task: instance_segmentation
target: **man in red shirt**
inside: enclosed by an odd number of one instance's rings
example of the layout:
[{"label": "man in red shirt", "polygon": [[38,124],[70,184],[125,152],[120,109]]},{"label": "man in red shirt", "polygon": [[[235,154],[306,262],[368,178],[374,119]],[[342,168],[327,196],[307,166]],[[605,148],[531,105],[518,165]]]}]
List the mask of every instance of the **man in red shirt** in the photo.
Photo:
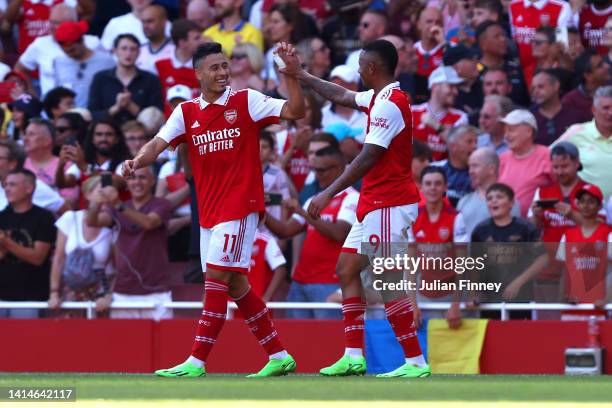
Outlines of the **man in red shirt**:
[{"label": "man in red shirt", "polygon": [[[18,51],[21,55],[25,50],[37,37],[44,36],[50,33],[50,21],[49,21],[51,9],[56,5],[65,2],[64,0],[17,0],[9,2],[5,16],[8,22],[12,23],[17,21],[19,30],[18,39]],[[77,1],[65,1],[72,4],[72,6],[76,6]]]},{"label": "man in red shirt", "polygon": [[[166,101],[166,95],[169,88],[179,84],[188,86],[192,91],[194,97],[198,95],[200,86],[193,69],[192,58],[199,45],[203,42],[200,30],[196,23],[188,20],[177,20],[172,23],[171,36],[176,48],[171,58],[161,59],[155,62],[155,68],[159,77],[162,86],[163,100]],[[166,102],[164,108],[167,117],[172,111],[168,103]]]},{"label": "man in red shirt", "polygon": [[458,84],[464,82],[452,67],[441,66],[429,75],[428,83],[431,94],[430,101],[412,107],[413,127],[413,137],[427,143],[432,150],[434,161],[444,160],[448,155],[445,139],[446,132],[455,127],[468,124],[468,118],[466,113],[453,107],[458,94]]},{"label": "man in red shirt", "polygon": [[248,278],[253,291],[265,302],[270,301],[285,278],[286,274],[286,260],[277,243],[275,238],[261,231],[257,231],[253,248]]},{"label": "man in red shirt", "polygon": [[513,0],[510,4],[509,9],[509,13],[512,35],[518,46],[520,59],[523,72],[525,78],[530,78],[529,73],[534,71],[534,67],[536,62],[532,54],[532,44],[535,34],[536,29],[542,26],[547,26],[566,30],[571,16],[571,8],[567,2],[560,0]]},{"label": "man in red shirt", "polygon": [[444,49],[444,40],[443,17],[441,11],[436,8],[427,7],[421,11],[418,19],[417,26],[420,38],[414,45],[418,59],[417,74],[426,77],[430,75],[436,68],[442,65]]},{"label": "man in red shirt", "polygon": [[[421,176],[421,190],[425,200],[425,204],[419,206],[419,214],[412,228],[408,233],[410,242],[415,243],[417,256],[424,255],[430,258],[441,258],[454,257],[458,255],[465,256],[465,248],[456,247],[455,244],[468,243],[469,239],[463,219],[463,215],[456,210],[448,203],[444,199],[448,186],[446,174],[441,167],[430,166],[423,169]],[[418,299],[425,301],[452,302],[451,307],[445,315],[439,311],[429,312],[423,316],[429,318],[446,318],[450,328],[458,328],[461,324],[461,313],[455,292],[438,289],[423,289],[422,283],[419,283]],[[455,282],[460,275],[454,271],[430,269],[421,269],[419,277],[421,282],[429,283],[436,280],[445,283]]]},{"label": "man in red shirt", "polygon": [[567,230],[563,235],[557,254],[557,259],[566,263],[567,272],[564,280],[565,286],[565,296],[570,302],[586,303],[594,303],[598,306],[605,304],[606,295],[607,271],[609,263],[612,259],[612,229],[597,216],[602,207],[603,193],[596,185],[586,184],[576,192],[577,203],[581,217],[581,223]]},{"label": "man in red shirt", "polygon": [[[311,75],[303,70],[296,70],[295,75],[315,91],[335,103],[360,109],[369,115],[365,143],[359,155],[354,159],[341,176],[309,203],[308,212],[312,217],[318,217],[337,194],[363,178],[363,182],[357,209],[357,218],[344,244],[337,265],[337,272],[342,289],[346,347],[344,356],[334,364],[321,370],[321,374],[333,376],[358,375],[365,373],[365,360],[363,356],[364,314],[366,305],[363,296],[364,291],[360,278],[360,272],[368,261],[361,243],[368,243],[377,250],[376,256],[391,256],[391,243],[407,243],[407,231],[417,217],[419,194],[411,175],[412,137],[412,119],[408,95],[399,89],[399,83],[394,81],[394,74],[398,61],[398,54],[393,44],[385,40],[375,40],[365,46],[359,59],[360,75],[364,85],[369,91],[356,93]],[[384,377],[425,377],[430,375],[430,369],[422,354],[415,331],[413,310],[418,306],[404,292],[400,291],[385,301],[387,317],[404,352],[406,359],[404,365],[389,373],[378,375]]]},{"label": "man in red shirt", "polygon": [[[295,361],[283,348],[264,303],[250,288],[247,277],[257,225],[264,210],[263,180],[259,152],[259,133],[261,128],[284,119],[293,120],[301,118],[304,114],[303,96],[299,84],[295,79],[287,77],[288,101],[270,98],[252,89],[233,91],[229,86],[229,62],[219,43],[206,43],[197,48],[193,59],[196,75],[201,84],[201,96],[177,106],[165,125],[154,139],[147,143],[133,160],[127,160],[123,167],[124,176],[130,176],[136,169],[153,164],[158,156],[170,145],[174,147],[186,142],[198,199],[200,230],[200,248],[202,267],[206,274],[204,310],[198,324],[195,340],[191,354],[185,362],[169,369],[155,371],[157,375],[167,377],[199,377],[205,375],[204,364],[226,319],[228,295],[233,298],[249,326],[270,357],[269,363],[255,377],[284,375],[295,370]],[[290,69],[298,69],[299,63],[292,45],[283,43],[279,48],[279,56]]]},{"label": "man in red shirt", "polygon": [[[353,187],[349,187],[334,197],[327,207],[322,210],[320,218],[313,218],[305,211],[313,198],[308,199],[302,208],[293,199],[290,203],[294,214],[288,221],[281,221],[270,216],[266,217],[266,226],[281,239],[287,239],[306,231],[300,256],[292,277],[292,281],[287,300],[291,302],[325,302],[328,296],[339,289],[335,266],[344,242],[356,218],[355,213],[359,194]],[[316,152],[312,169],[321,188],[326,188],[343,173],[345,166],[344,158],[339,148],[327,147]],[[333,319],[341,317],[336,310],[290,310],[290,317],[298,319],[316,318],[321,319]]]},{"label": "man in red shirt", "polygon": [[559,287],[559,280],[564,268],[563,263],[554,260],[557,249],[557,245],[566,231],[575,226],[580,217],[576,203],[576,194],[585,184],[578,176],[578,171],[582,169],[579,159],[579,152],[575,145],[569,142],[559,142],[551,150],[552,174],[555,180],[552,185],[538,188],[534,195],[533,203],[527,215],[535,225],[542,230],[542,242],[545,242],[549,256],[549,264],[539,275],[534,286],[534,295],[537,301],[553,302],[558,301]]},{"label": "man in red shirt", "polygon": [[587,4],[580,10],[578,27],[583,46],[586,48],[595,48],[600,55],[604,56],[608,54],[608,48],[604,42],[606,31],[604,27],[609,18],[612,17],[612,5],[609,0],[593,0],[591,4]]}]

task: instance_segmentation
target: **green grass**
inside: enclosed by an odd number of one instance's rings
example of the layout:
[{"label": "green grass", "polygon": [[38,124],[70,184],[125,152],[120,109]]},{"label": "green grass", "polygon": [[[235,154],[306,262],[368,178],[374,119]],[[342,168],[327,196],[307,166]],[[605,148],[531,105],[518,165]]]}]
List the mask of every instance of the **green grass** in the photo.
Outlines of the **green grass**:
[{"label": "green grass", "polygon": [[549,402],[558,407],[561,402],[576,406],[589,402],[604,406],[612,406],[612,377],[518,376],[435,376],[426,379],[402,380],[377,379],[372,377],[328,378],[311,375],[295,375],[283,378],[265,379],[247,379],[242,375],[210,375],[206,378],[192,379],[175,379],[157,378],[151,375],[125,374],[33,374],[1,373],[0,378],[0,387],[76,387],[78,400],[94,407],[103,400],[121,402],[123,406],[152,405],[143,401],[154,401],[156,406],[167,403],[182,405],[190,400],[207,400],[209,407],[226,406],[254,406],[269,406],[285,401],[281,406],[320,406],[323,401],[332,402],[334,406],[352,406],[349,401],[439,401],[434,406],[454,406],[459,402],[485,402],[496,401],[519,402]]}]

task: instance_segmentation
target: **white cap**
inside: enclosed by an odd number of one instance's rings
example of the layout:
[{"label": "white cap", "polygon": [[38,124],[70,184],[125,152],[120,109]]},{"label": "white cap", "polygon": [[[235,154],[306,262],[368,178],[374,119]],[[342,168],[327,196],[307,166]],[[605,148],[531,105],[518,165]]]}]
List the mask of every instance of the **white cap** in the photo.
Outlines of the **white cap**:
[{"label": "white cap", "polygon": [[438,84],[446,83],[453,84],[459,84],[464,82],[463,78],[459,77],[455,69],[449,66],[440,66],[433,71],[430,75],[428,81],[428,88],[431,89],[433,85]]},{"label": "white cap", "polygon": [[347,65],[337,65],[331,72],[329,76],[330,80],[336,77],[347,83],[358,83],[360,79],[359,74],[351,67]]},{"label": "white cap", "polygon": [[182,84],[178,84],[168,89],[166,99],[169,103],[173,98],[180,98],[185,100],[189,100],[193,99],[192,92],[190,88]]},{"label": "white cap", "polygon": [[538,128],[536,119],[534,115],[530,111],[523,109],[517,109],[512,111],[508,114],[502,119],[500,121],[508,125],[526,124],[532,127],[537,131]]}]

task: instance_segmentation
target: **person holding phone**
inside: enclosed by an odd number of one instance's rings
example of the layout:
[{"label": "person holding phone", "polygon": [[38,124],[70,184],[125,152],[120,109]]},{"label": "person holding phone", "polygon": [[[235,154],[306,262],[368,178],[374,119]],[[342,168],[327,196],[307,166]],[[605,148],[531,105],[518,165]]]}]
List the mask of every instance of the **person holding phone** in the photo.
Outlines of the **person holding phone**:
[{"label": "person holding phone", "polygon": [[533,202],[528,214],[531,221],[542,230],[542,241],[546,243],[549,255],[549,264],[540,274],[535,282],[534,293],[537,301],[558,301],[560,278],[565,266],[563,262],[555,261],[557,246],[565,232],[569,229],[581,223],[581,216],[577,204],[576,195],[586,183],[578,175],[578,171],[582,170],[578,148],[570,142],[559,142],[551,148],[550,154],[554,183],[550,186],[538,188],[535,193]]}]

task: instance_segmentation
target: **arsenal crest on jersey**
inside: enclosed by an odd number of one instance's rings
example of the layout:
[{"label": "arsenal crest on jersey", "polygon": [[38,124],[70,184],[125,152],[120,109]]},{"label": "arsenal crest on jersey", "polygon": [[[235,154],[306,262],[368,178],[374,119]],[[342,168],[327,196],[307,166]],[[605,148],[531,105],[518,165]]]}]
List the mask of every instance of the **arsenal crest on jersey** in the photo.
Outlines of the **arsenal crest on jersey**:
[{"label": "arsenal crest on jersey", "polygon": [[224,112],[224,116],[226,120],[229,124],[233,124],[236,121],[237,117],[237,110],[235,109],[231,109],[233,110],[228,110]]},{"label": "arsenal crest on jersey", "polygon": [[438,232],[439,234],[440,239],[444,240],[448,239],[450,235],[450,231],[447,227],[443,226],[444,227],[440,227]]}]

